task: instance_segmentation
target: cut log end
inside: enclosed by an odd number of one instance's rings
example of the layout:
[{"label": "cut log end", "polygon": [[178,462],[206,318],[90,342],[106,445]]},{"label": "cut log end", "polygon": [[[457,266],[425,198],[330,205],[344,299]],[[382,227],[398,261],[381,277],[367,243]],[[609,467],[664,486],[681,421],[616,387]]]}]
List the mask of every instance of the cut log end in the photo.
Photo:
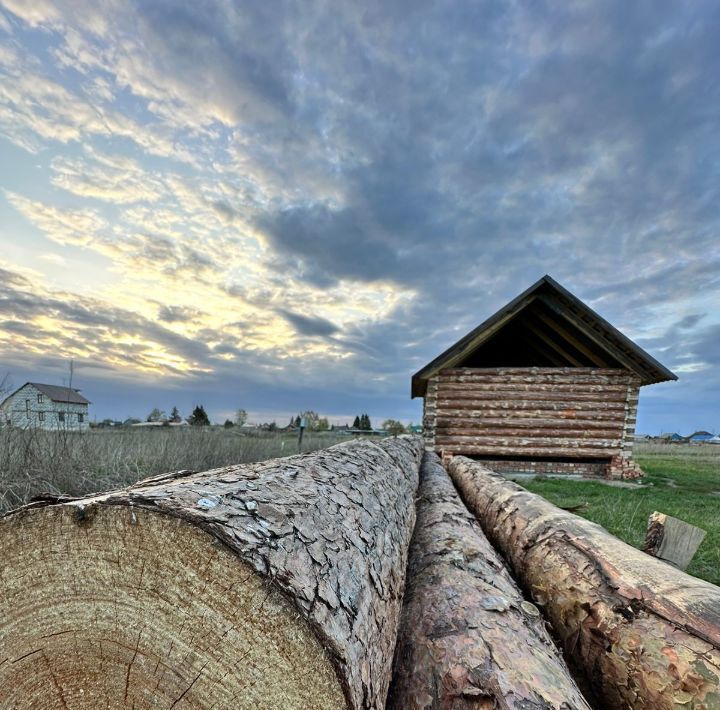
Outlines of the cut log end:
[{"label": "cut log end", "polygon": [[181,519],[150,511],[101,504],[81,515],[77,506],[68,504],[18,512],[0,521],[0,558],[3,562],[0,607],[0,695],[8,707],[58,708],[137,707],[336,708],[348,706],[332,662],[315,634],[289,601],[257,572],[205,532]]}]

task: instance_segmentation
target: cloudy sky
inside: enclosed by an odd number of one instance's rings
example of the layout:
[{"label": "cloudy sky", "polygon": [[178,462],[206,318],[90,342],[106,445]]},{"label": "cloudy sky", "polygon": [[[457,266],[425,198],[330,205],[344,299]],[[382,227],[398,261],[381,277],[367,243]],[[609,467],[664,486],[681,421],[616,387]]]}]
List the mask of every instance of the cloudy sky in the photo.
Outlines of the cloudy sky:
[{"label": "cloudy sky", "polygon": [[203,403],[217,420],[244,406],[255,420],[279,419],[309,407],[338,422],[365,410],[376,418],[419,419],[419,400],[409,400],[410,374],[542,275],[548,272],[678,374],[681,380],[642,390],[639,431],[720,429],[720,5],[716,2],[443,2],[192,2],[0,0],[0,365],[18,385],[29,379],[61,384],[73,357],[76,382],[91,400],[98,420]]}]

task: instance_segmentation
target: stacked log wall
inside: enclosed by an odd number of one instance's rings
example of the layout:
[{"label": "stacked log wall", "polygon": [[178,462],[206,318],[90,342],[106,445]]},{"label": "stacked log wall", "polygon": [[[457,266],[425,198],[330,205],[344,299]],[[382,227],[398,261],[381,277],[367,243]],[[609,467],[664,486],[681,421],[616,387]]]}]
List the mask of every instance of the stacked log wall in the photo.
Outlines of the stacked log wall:
[{"label": "stacked log wall", "polygon": [[431,451],[435,450],[436,407],[438,384],[438,379],[435,377],[429,381],[426,394],[423,401],[423,437],[425,442],[426,450]]},{"label": "stacked log wall", "polygon": [[[508,461],[511,456],[518,465],[516,470],[523,470],[522,461],[559,459],[559,463],[576,460],[579,473],[598,475],[598,463],[605,466],[604,476],[633,477],[641,473],[632,461],[632,447],[640,382],[635,374],[622,369],[578,368],[447,368],[429,380],[424,410],[425,444],[445,457],[459,454]],[[587,472],[579,463],[587,461]],[[558,472],[567,472],[562,465]]]}]

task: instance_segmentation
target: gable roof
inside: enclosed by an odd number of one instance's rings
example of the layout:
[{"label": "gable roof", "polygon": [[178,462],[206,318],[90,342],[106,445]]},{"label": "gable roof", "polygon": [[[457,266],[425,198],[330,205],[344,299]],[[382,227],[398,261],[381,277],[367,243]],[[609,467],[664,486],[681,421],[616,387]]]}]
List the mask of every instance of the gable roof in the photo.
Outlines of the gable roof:
[{"label": "gable roof", "polygon": [[27,382],[3,400],[0,404],[4,404],[9,399],[28,385],[33,386],[52,401],[62,403],[85,404],[90,404],[90,401],[85,398],[77,389],[55,385],[51,385],[33,382]]},{"label": "gable roof", "polygon": [[[530,325],[535,341],[518,343],[520,349],[533,348],[555,366],[619,367],[637,373],[643,385],[678,379],[675,375],[547,274],[413,375],[411,397],[424,396],[429,378],[444,368],[461,367],[484,346],[503,332],[510,333],[510,325],[516,329],[530,310],[537,310],[541,318],[554,334],[550,339],[547,332]],[[507,361],[504,366],[513,366]]]}]

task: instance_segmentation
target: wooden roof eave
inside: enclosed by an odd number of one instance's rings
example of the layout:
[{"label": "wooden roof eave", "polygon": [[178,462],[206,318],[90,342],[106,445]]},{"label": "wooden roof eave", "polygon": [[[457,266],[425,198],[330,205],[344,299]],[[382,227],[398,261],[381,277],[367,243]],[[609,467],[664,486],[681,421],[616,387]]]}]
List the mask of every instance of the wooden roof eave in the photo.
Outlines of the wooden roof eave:
[{"label": "wooden roof eave", "polygon": [[538,285],[535,284],[499,310],[413,375],[412,379],[411,394],[412,398],[425,395],[427,387],[427,380],[443,368],[452,367],[465,357],[467,353],[474,350],[491,337],[537,297],[533,292]]},{"label": "wooden roof eave", "polygon": [[452,367],[487,340],[519,313],[536,298],[542,298],[543,302],[552,307],[556,300],[541,297],[540,289],[546,285],[595,322],[603,332],[597,332],[565,306],[553,309],[574,324],[590,339],[620,362],[625,367],[639,375],[642,385],[677,379],[676,375],[660,363],[548,275],[545,275],[523,292],[413,375],[411,382],[411,397],[425,396],[428,379],[444,368]]}]

